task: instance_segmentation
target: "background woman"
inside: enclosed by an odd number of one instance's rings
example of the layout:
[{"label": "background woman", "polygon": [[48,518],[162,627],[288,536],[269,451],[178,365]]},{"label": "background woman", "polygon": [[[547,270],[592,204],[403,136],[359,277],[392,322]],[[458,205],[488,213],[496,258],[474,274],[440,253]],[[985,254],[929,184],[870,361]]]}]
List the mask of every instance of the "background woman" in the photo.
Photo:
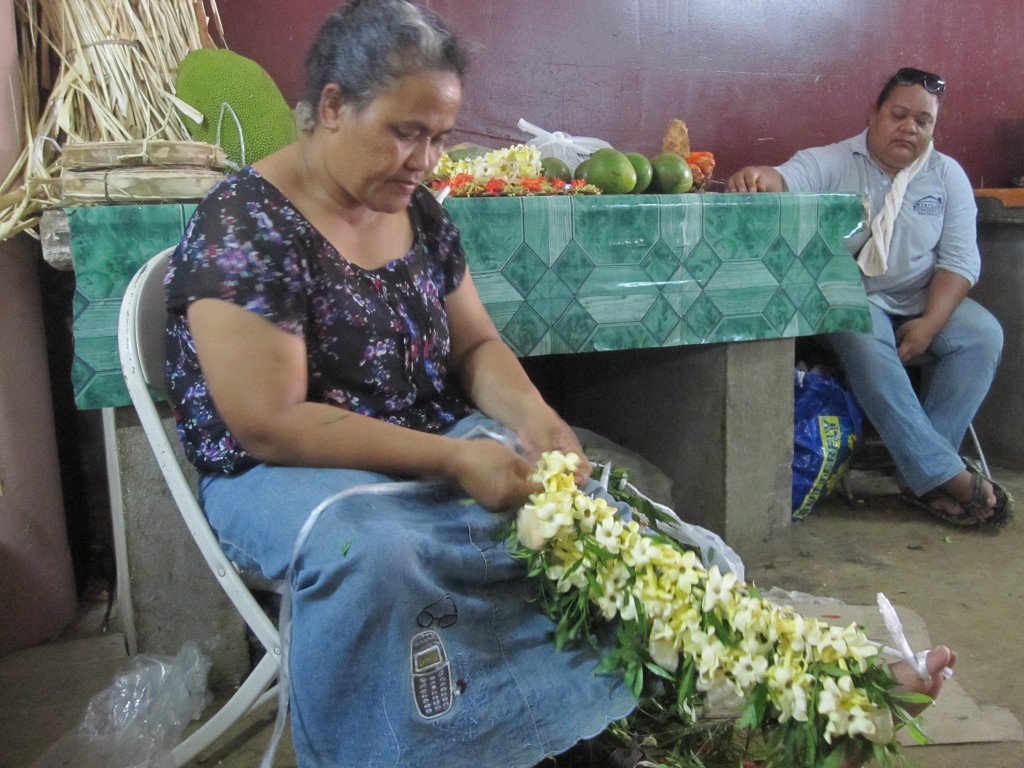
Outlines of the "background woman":
[{"label": "background woman", "polygon": [[[980,256],[976,242],[976,204],[967,176],[955,160],[933,149],[933,134],[946,82],[939,76],[913,68],[902,68],[889,79],[878,96],[866,130],[843,142],[801,151],[780,167],[752,166],[737,171],[727,182],[727,192],[844,192],[865,194],[870,200],[872,227],[850,243],[858,254],[874,326],[874,334],[839,333],[828,336],[852,392],[891,453],[909,499],[951,524],[1003,526],[1012,518],[1012,502],[1003,488],[961,458],[958,448],[993,380],[1002,348],[1003,334],[996,318],[966,295],[979,276]],[[926,365],[924,400],[916,394],[905,366]]]}]

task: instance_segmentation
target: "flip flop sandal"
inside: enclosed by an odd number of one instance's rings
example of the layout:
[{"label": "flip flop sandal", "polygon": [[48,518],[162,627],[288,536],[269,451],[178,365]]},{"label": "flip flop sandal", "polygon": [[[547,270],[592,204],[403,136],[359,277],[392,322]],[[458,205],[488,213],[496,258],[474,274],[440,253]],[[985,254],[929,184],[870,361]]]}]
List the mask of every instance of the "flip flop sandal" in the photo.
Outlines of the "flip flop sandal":
[{"label": "flip flop sandal", "polygon": [[[925,511],[951,525],[962,527],[971,527],[978,526],[981,521],[973,514],[965,510],[963,505],[955,500],[952,496],[938,489],[933,489],[919,497],[908,491],[903,492],[901,496],[906,502]],[[941,499],[949,502],[960,511],[956,515],[942,508],[933,507],[930,502]]]},{"label": "flip flop sandal", "polygon": [[[978,462],[968,457],[961,457],[972,476],[972,494],[970,500],[961,505],[966,513],[976,517],[983,524],[1002,529],[1014,519],[1014,508],[1013,499],[1003,486],[995,481],[985,473]],[[984,497],[984,481],[991,483],[996,500],[993,515],[986,519],[983,515],[987,508]]]}]

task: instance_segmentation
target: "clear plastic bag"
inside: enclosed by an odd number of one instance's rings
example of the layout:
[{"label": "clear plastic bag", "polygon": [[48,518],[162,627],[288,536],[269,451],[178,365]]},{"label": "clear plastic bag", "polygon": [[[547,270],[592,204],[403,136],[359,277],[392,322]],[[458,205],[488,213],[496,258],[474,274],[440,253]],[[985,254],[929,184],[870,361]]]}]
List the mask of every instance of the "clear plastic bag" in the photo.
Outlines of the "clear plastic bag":
[{"label": "clear plastic bag", "polygon": [[651,494],[641,492],[632,479],[653,485],[662,498],[671,499],[671,480],[656,467],[635,454],[587,430],[576,428],[577,434],[595,465],[603,468],[600,484],[607,491],[613,465],[628,467],[635,478],[626,478],[622,481],[621,488],[646,500],[660,513],[662,519],[650,521],[655,530],[698,552],[702,564],[707,568],[717,565],[722,573],[734,573],[739,581],[745,580],[745,567],[740,555],[716,533],[700,526],[683,521],[672,508],[655,500]]},{"label": "clear plastic bag", "polygon": [[609,148],[613,145],[598,138],[574,136],[559,131],[549,132],[521,118],[518,123],[519,129],[535,137],[525,142],[531,146],[536,146],[540,150],[541,158],[556,157],[566,162],[571,170],[575,170],[576,166],[600,148]]},{"label": "clear plastic bag", "polygon": [[32,768],[167,768],[172,766],[170,750],[180,742],[187,724],[198,717],[212,698],[207,688],[207,676],[211,662],[193,642],[185,642],[177,657],[136,656],[128,670],[116,676],[111,686],[91,699],[80,726],[64,736],[32,764]]},{"label": "clear plastic bag", "polygon": [[829,606],[846,606],[845,602],[839,598],[813,595],[805,592],[785,590],[777,586],[774,586],[766,592],[762,592],[764,598],[780,606],[791,606],[795,604],[809,604]]},{"label": "clear plastic bag", "polygon": [[595,464],[610,464],[615,467],[628,468],[630,481],[634,486],[644,489],[644,495],[654,501],[669,505],[672,500],[672,481],[662,470],[636,453],[591,430],[579,427],[572,427],[589,459]]}]

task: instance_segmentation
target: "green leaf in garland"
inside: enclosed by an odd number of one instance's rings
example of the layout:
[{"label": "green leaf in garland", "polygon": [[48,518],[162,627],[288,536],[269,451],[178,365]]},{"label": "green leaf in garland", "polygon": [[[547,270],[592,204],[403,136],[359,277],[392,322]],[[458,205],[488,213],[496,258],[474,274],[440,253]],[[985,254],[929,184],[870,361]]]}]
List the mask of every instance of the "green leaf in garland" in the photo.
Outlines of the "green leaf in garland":
[{"label": "green leaf in garland", "polygon": [[643,689],[643,675],[642,666],[634,661],[627,664],[625,671],[625,680],[628,687],[634,698],[639,699]]},{"label": "green leaf in garland", "polygon": [[894,700],[908,703],[921,704],[932,704],[934,699],[926,694],[907,691],[893,691],[888,693],[889,697]]},{"label": "green leaf in garland", "polygon": [[680,676],[677,697],[677,706],[681,708],[685,707],[687,701],[696,694],[696,673],[695,664],[692,656],[687,655],[682,665],[682,672]]},{"label": "green leaf in garland", "polygon": [[829,754],[821,764],[821,768],[840,768],[842,767],[845,754],[845,749],[835,749]]},{"label": "green leaf in garland", "polygon": [[753,730],[759,727],[763,722],[767,706],[768,698],[768,690],[766,685],[762,683],[756,686],[747,698],[747,702],[738,722],[739,727]]},{"label": "green leaf in garland", "polygon": [[675,677],[669,672],[653,662],[645,662],[644,667],[657,676],[670,681],[674,681]]}]

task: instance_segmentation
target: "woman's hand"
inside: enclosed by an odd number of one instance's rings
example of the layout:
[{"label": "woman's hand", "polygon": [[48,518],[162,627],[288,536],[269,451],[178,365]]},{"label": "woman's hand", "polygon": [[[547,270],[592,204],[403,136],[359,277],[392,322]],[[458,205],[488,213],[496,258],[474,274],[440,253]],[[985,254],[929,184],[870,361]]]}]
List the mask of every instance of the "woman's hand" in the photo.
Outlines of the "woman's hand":
[{"label": "woman's hand", "polygon": [[732,174],[726,182],[725,192],[778,192],[785,191],[785,183],[780,173],[771,166],[747,166]]},{"label": "woman's hand", "polygon": [[535,465],[543,452],[553,450],[569,453],[576,453],[580,458],[580,464],[575,475],[577,484],[581,484],[590,477],[592,465],[584,453],[577,436],[570,426],[549,406],[543,405],[530,413],[524,423],[518,427],[518,435],[529,460]]},{"label": "woman's hand", "polygon": [[946,324],[953,313],[968,293],[971,283],[963,277],[940,267],[936,269],[929,285],[923,315],[905,322],[895,331],[899,358],[905,364],[926,352],[935,337]]},{"label": "woman's hand", "polygon": [[[926,660],[927,678],[923,679],[919,676],[917,670],[906,661],[896,662],[890,665],[890,670],[897,683],[896,690],[927,695],[933,700],[938,697],[946,678],[946,669],[953,670],[958,656],[946,646],[938,645],[930,650]],[[869,742],[861,742],[861,754],[857,755],[848,754],[841,763],[841,768],[860,768],[865,765],[870,757]],[[912,717],[916,717],[927,708],[928,704],[904,703],[903,706]]]},{"label": "woman's hand", "polygon": [[530,494],[541,490],[541,485],[528,480],[535,468],[532,463],[500,443],[487,439],[459,440],[449,466],[449,474],[456,480],[466,493],[482,506],[492,511],[499,511],[519,508],[527,502]]},{"label": "woman's hand", "polygon": [[[918,676],[916,671],[906,662],[898,662],[891,665],[890,669],[898,684],[898,689],[927,695],[933,699],[937,698],[946,679],[944,670],[948,669],[952,670],[956,666],[957,654],[944,645],[937,645],[929,651],[926,662],[926,667],[929,677],[923,680]],[[907,704],[905,708],[913,717],[926,710],[927,705],[916,704]]]},{"label": "woman's hand", "polygon": [[927,352],[934,337],[938,330],[935,326],[924,317],[918,317],[902,324],[896,329],[895,334],[899,359],[905,365]]}]

